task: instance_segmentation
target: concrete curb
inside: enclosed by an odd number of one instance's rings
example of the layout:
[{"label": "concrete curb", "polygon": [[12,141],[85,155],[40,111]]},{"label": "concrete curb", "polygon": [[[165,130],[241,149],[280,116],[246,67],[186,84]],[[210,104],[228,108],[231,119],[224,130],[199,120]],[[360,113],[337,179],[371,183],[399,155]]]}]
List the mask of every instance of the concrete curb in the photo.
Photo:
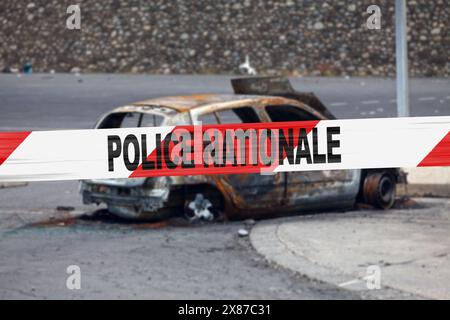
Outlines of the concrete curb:
[{"label": "concrete curb", "polygon": [[22,187],[29,185],[25,182],[10,182],[6,183],[6,182],[4,183],[0,183],[0,189],[5,188]]},{"label": "concrete curb", "polygon": [[338,286],[353,276],[317,264],[309,260],[306,256],[298,254],[290,245],[284,242],[278,237],[279,227],[284,222],[294,221],[297,218],[283,218],[276,222],[272,221],[267,221],[259,222],[252,230],[250,237],[251,244],[255,250],[269,261],[318,281],[326,282]]},{"label": "concrete curb", "polygon": [[441,197],[450,198],[450,167],[422,167],[418,168],[411,168],[403,169],[407,174],[408,185],[399,185],[398,190],[398,195],[406,195],[416,197]]},{"label": "concrete curb", "polygon": [[368,297],[377,297],[377,290],[368,290],[366,278],[368,266],[380,266],[382,275],[381,295],[388,294],[396,298],[410,297],[419,298],[445,299],[450,296],[449,289],[450,272],[445,266],[449,260],[448,250],[450,243],[447,236],[450,228],[449,216],[450,201],[434,199],[419,199],[424,208],[383,211],[357,211],[346,213],[337,213],[300,216],[259,222],[251,231],[250,242],[254,249],[268,261],[313,279],[351,290],[361,291]]}]

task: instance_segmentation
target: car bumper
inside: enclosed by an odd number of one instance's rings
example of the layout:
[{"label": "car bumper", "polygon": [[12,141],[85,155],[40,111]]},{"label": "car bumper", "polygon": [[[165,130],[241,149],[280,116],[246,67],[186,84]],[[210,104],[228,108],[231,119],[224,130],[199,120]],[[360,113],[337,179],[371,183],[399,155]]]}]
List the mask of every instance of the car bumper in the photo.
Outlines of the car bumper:
[{"label": "car bumper", "polygon": [[146,190],[141,187],[131,187],[112,185],[98,184],[94,183],[82,182],[80,188],[84,204],[96,204],[105,203],[110,208],[127,208],[126,212],[133,212],[133,214],[139,214],[143,212],[155,212],[164,207],[169,194],[169,189],[152,189]]}]

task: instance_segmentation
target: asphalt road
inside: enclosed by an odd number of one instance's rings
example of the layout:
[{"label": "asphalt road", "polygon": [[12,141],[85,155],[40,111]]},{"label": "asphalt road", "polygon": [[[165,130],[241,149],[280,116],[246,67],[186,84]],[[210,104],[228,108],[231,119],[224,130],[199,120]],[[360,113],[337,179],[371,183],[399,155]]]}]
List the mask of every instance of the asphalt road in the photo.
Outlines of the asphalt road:
[{"label": "asphalt road", "polygon": [[[190,224],[180,219],[163,224],[126,224],[107,219],[93,220],[70,219],[58,220],[48,219],[50,211],[21,212],[17,210],[0,214],[0,251],[2,255],[0,262],[0,299],[205,299],[348,299],[411,298],[411,295],[388,289],[376,290],[350,291],[320,282],[314,281],[268,262],[254,251],[248,239],[239,237],[238,230],[246,226],[241,222]],[[66,286],[67,275],[66,270],[69,265],[79,265],[81,273],[81,290],[68,290]],[[35,225],[35,221],[46,222]]]},{"label": "asphalt road", "polygon": [[[250,248],[246,239],[238,239],[237,232],[239,225],[235,223],[157,228],[109,223],[78,221],[75,225],[46,227],[28,227],[16,229],[4,229],[0,231],[0,249],[3,257],[0,263],[0,299],[20,298],[67,299],[81,298],[98,299],[121,299],[125,298],[140,299],[249,299],[338,298],[359,298],[356,294],[302,278],[284,270],[278,271],[269,265]],[[78,265],[81,270],[81,289],[72,291],[66,288],[66,268],[70,265]]]},{"label": "asphalt road", "polygon": [[[155,76],[133,75],[95,75],[47,74],[23,75],[19,78],[15,75],[0,74],[0,130],[34,130],[91,128],[99,116],[115,107],[136,101],[159,96],[199,93],[232,93],[229,81],[232,76]],[[339,118],[392,117],[396,115],[395,92],[395,81],[390,79],[332,78],[296,78],[291,80],[295,88],[302,91],[313,91],[329,108]],[[416,79],[411,81],[411,102],[412,116],[427,116],[450,115],[450,79]]]},{"label": "asphalt road", "polygon": [[[375,292],[351,292],[304,278],[265,262],[251,248],[247,238],[237,238],[237,230],[243,226],[240,222],[224,224],[215,223],[196,226],[183,225],[164,227],[126,225],[101,221],[75,221],[43,227],[30,226],[30,221],[49,219],[56,206],[72,206],[83,212],[93,208],[82,206],[77,190],[77,182],[32,183],[25,187],[0,189],[0,298],[250,298],[356,298],[403,297],[401,293],[382,290]],[[230,93],[229,76],[143,76],[121,75],[47,75],[38,74],[30,76],[0,75],[0,131],[90,128],[101,114],[119,105],[156,96],[209,92]],[[393,80],[333,78],[329,79],[301,78],[292,80],[298,90],[314,91],[339,118],[389,117],[395,115],[395,88]],[[412,81],[412,115],[450,115],[450,80],[425,79]],[[67,265],[80,265],[82,274],[82,290],[69,291],[65,286]]]}]

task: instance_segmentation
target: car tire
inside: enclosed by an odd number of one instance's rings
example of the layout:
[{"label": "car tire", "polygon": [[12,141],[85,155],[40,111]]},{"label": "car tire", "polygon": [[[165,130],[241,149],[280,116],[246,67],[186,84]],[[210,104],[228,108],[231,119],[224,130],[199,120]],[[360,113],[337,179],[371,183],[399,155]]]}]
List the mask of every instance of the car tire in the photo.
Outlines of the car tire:
[{"label": "car tire", "polygon": [[374,173],[371,173],[367,175],[364,181],[363,189],[364,199],[366,203],[380,209],[386,210],[392,207],[395,201],[396,193],[396,181],[395,177],[391,174],[387,172],[378,172]]}]

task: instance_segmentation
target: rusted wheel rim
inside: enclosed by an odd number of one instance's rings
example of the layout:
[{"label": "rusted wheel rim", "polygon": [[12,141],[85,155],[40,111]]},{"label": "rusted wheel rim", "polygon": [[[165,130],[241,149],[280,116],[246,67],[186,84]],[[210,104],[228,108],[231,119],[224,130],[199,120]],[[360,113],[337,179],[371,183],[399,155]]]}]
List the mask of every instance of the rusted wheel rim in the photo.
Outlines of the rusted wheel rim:
[{"label": "rusted wheel rim", "polygon": [[381,209],[389,209],[393,204],[395,200],[396,188],[395,181],[391,174],[385,173],[376,173],[367,176],[364,183],[364,197],[367,203]]}]

